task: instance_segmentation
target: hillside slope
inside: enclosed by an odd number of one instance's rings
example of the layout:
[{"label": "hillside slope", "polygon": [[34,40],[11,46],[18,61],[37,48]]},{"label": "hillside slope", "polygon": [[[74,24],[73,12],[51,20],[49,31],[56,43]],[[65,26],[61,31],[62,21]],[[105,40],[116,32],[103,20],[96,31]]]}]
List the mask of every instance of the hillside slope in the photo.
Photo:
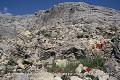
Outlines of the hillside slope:
[{"label": "hillside slope", "polygon": [[[120,32],[120,11],[115,10],[110,8],[107,8],[99,6],[90,5],[86,3],[80,2],[64,2],[66,3],[61,3],[57,5],[55,5],[51,8],[46,10],[41,10],[37,12],[34,13],[36,14],[31,14],[19,16],[13,16],[2,14],[0,14],[0,72],[0,76],[4,76],[5,74],[17,72],[27,73],[31,72],[40,72],[38,71],[44,68],[42,67],[47,68],[44,66],[49,66],[53,65],[53,60],[57,60],[59,61],[63,59],[64,61],[69,60],[67,61],[73,60],[73,61],[82,57],[84,57],[89,60],[93,61],[91,65],[95,64],[94,61],[102,58],[103,60],[102,59],[99,65],[97,60],[97,66],[93,66],[93,67],[97,67],[99,69],[104,68],[104,63],[106,63],[107,67],[107,72],[111,74],[112,74],[113,71],[115,77],[119,75],[120,74],[119,65],[117,62],[111,59],[111,50],[113,49],[111,39],[115,34],[116,32]],[[118,48],[120,42],[118,42],[118,45],[116,42]],[[104,59],[109,61],[105,62]],[[119,53],[117,56],[119,56],[120,57]],[[114,39],[117,40],[119,39]],[[83,63],[85,62],[84,60]]]}]

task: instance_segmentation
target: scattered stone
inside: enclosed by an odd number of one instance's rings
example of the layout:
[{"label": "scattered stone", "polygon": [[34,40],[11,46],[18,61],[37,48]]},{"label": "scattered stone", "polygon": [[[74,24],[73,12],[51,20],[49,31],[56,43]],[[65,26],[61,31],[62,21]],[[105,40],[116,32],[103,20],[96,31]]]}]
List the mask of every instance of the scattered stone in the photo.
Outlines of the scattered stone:
[{"label": "scattered stone", "polygon": [[115,59],[110,59],[106,61],[105,66],[107,70],[107,71],[111,76],[115,76],[119,71],[120,73],[120,67],[118,63]]},{"label": "scattered stone", "polygon": [[109,75],[100,70],[96,69],[93,69],[89,72],[91,76],[92,74],[94,77],[98,77],[99,80],[107,80],[109,77]]},{"label": "scattered stone", "polygon": [[55,64],[60,67],[66,67],[66,66],[68,62],[68,61],[69,60],[65,59],[62,60],[59,59],[55,61]]},{"label": "scattered stone", "polygon": [[76,70],[76,73],[81,73],[81,72],[83,69],[83,64],[78,64],[80,65],[76,68],[75,72]]},{"label": "scattered stone", "polygon": [[66,75],[62,75],[61,78],[63,80],[70,80],[70,78]]},{"label": "scattered stone", "polygon": [[40,71],[39,72],[39,73],[32,74],[30,78],[30,79],[37,80],[52,80],[54,77],[54,75],[43,70],[42,70]]},{"label": "scattered stone", "polygon": [[71,76],[70,79],[71,80],[84,80],[80,78],[75,76]]},{"label": "scattered stone", "polygon": [[17,63],[20,68],[25,69],[25,67],[22,63],[22,60],[18,59],[20,60],[17,60]]}]

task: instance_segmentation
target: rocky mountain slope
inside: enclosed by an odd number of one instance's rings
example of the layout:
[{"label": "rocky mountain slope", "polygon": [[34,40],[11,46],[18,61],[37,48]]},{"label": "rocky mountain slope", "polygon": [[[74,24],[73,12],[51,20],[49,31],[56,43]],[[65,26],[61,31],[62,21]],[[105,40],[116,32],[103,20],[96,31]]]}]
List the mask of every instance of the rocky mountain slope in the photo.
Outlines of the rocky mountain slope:
[{"label": "rocky mountain slope", "polygon": [[[120,11],[118,11],[113,9],[97,6],[91,5],[81,2],[64,2],[66,3],[61,3],[57,5],[55,5],[51,8],[46,10],[41,10],[37,12],[34,13],[36,14],[31,14],[20,16],[12,16],[8,15],[0,14],[0,59],[1,57],[0,63],[1,77],[5,74],[17,72],[35,72],[39,71],[40,66],[46,65],[46,63],[50,65],[53,63],[53,58],[54,60],[61,59],[72,59],[83,56],[88,58],[93,59],[97,56],[99,56],[108,60],[110,59],[112,46],[111,45],[111,39],[115,34],[116,32],[120,32]],[[120,74],[119,65],[113,70],[115,73],[115,77],[119,75]],[[106,65],[108,66],[108,70],[111,68],[109,61]],[[112,71],[107,71],[112,74]],[[6,69],[10,71],[6,72]]]},{"label": "rocky mountain slope", "polygon": [[[37,27],[41,29],[43,27],[48,26],[45,28],[50,28],[49,26],[53,27],[62,26],[67,26],[64,28],[68,28],[69,26],[73,26],[74,29],[82,31],[92,33],[90,34],[95,33],[99,34],[101,32],[107,31],[114,27],[120,28],[119,27],[120,23],[120,12],[116,10],[108,8],[97,6],[90,5],[82,2],[67,2],[65,3],[61,3],[57,5],[55,5],[51,8],[47,10],[43,10],[39,11],[34,14],[21,16],[17,16],[1,15],[0,16],[1,29],[6,30],[7,27],[7,29],[17,27],[15,28],[24,27]],[[0,35],[2,35],[2,31],[0,31],[1,32]]]}]

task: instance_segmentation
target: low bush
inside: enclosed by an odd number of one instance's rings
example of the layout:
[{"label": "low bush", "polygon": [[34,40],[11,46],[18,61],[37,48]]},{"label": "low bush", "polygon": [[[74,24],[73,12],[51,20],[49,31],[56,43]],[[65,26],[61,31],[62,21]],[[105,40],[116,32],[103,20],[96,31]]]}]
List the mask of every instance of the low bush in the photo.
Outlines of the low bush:
[{"label": "low bush", "polygon": [[106,67],[104,66],[105,60],[106,59],[99,57],[101,56],[96,56],[96,58],[95,59],[91,59],[84,56],[77,56],[76,58],[77,60],[76,61],[72,61],[67,63],[66,67],[60,67],[54,64],[51,65],[51,67],[46,67],[47,71],[50,72],[63,73],[74,73],[76,68],[78,67],[79,63],[83,64],[83,65],[88,67],[93,68],[99,69],[105,72],[106,72]]},{"label": "low bush", "polygon": [[105,59],[100,57],[101,56],[97,56],[93,59],[91,59],[86,57],[78,58],[78,59],[82,65],[83,64],[85,66],[92,68],[96,68],[102,70],[106,72],[106,69],[104,65],[105,63]]},{"label": "low bush", "polygon": [[50,67],[46,67],[47,71],[49,72],[62,73],[74,73],[76,68],[77,68],[79,64],[73,61],[74,62],[68,62],[66,66],[64,67],[60,67],[54,64]]}]

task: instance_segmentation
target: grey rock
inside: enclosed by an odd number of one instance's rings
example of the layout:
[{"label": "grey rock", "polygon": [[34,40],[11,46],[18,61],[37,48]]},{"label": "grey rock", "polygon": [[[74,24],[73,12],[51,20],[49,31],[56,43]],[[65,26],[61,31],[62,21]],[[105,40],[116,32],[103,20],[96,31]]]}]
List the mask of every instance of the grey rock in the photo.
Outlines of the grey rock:
[{"label": "grey rock", "polygon": [[51,57],[51,56],[55,56],[56,54],[56,52],[52,51],[48,51],[44,53],[43,53],[42,57],[43,55],[42,59],[45,60]]},{"label": "grey rock", "polygon": [[107,71],[110,75],[115,76],[116,76],[116,73],[117,75],[120,71],[120,66],[116,60],[114,59],[108,59],[110,60],[106,61],[105,65],[107,69]]},{"label": "grey rock", "polygon": [[113,47],[112,54],[114,54],[116,56],[114,57],[120,60],[120,32],[117,32],[113,38],[111,40],[113,43]]},{"label": "grey rock", "polygon": [[110,76],[108,80],[117,80],[117,78],[115,77]]},{"label": "grey rock", "polygon": [[50,73],[43,70],[41,71],[38,72],[40,73],[33,73],[30,78],[30,79],[35,80],[45,80],[43,79],[50,80],[51,79],[52,80],[54,76],[54,75]]},{"label": "grey rock", "polygon": [[62,75],[61,78],[63,80],[70,80],[70,78],[66,75]]},{"label": "grey rock", "polygon": [[29,80],[29,78],[27,74],[21,73],[14,73],[12,77],[12,80]]}]

